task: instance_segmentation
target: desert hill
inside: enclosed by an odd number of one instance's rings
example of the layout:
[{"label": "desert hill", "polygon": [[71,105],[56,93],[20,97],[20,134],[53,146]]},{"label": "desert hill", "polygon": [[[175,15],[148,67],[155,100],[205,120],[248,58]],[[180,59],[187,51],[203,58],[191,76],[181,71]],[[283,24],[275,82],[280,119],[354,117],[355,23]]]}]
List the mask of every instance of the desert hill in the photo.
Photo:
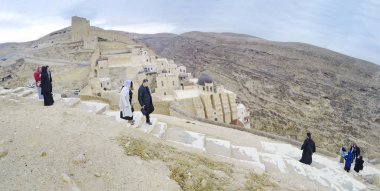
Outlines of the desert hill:
[{"label": "desert hill", "polygon": [[130,34],[136,40],[155,50],[158,55],[172,59],[193,70],[197,75],[204,72],[210,74],[216,81],[237,93],[242,102],[250,108],[254,128],[290,137],[302,141],[304,133],[308,130],[314,132],[316,140],[321,146],[335,152],[342,143],[356,142],[364,148],[365,155],[371,153],[371,158],[378,157],[380,140],[380,66],[372,63],[308,44],[292,42],[275,42],[247,35],[228,33],[214,33],[190,32],[179,35],[169,34],[143,35],[139,34]]}]

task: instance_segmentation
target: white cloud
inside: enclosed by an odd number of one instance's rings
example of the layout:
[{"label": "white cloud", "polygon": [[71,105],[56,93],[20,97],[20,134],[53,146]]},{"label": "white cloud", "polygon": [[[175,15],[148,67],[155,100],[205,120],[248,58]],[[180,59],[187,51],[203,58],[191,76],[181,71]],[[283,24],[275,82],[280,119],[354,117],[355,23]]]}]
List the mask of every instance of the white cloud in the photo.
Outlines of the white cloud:
[{"label": "white cloud", "polygon": [[140,24],[131,24],[118,26],[106,25],[101,25],[102,28],[109,30],[116,30],[129,32],[146,34],[163,33],[163,32],[170,33],[174,33],[174,32],[177,28],[178,27],[174,24],[168,23],[142,23]]},{"label": "white cloud", "polygon": [[4,11],[0,11],[0,22],[9,21],[20,19],[22,16],[21,14],[13,12]]}]

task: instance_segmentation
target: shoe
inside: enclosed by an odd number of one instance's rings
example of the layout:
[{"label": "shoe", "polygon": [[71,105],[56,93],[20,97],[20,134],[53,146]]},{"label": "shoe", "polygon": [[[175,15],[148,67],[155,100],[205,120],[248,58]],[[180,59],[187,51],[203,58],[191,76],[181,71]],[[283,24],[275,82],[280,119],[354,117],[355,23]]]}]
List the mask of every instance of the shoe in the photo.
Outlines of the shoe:
[{"label": "shoe", "polygon": [[147,122],[148,125],[152,125],[152,123],[151,122]]}]

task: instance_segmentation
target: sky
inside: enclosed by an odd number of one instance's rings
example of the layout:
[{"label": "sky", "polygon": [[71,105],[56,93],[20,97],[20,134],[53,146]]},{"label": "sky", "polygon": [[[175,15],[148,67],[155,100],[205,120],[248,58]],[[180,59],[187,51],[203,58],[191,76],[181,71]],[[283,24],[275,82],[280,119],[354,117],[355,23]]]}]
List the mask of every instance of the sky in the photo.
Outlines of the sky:
[{"label": "sky", "polygon": [[109,0],[105,1],[91,0],[0,0],[0,43],[7,42],[23,42],[37,39],[49,33],[71,25],[71,16],[78,16],[88,18],[92,26],[96,26],[106,29],[110,29],[141,33],[155,33],[166,32],[179,34],[191,31],[244,33],[269,40],[287,42],[299,42],[308,43],[372,62],[380,65],[380,0],[309,0],[305,1],[297,0],[132,0]]}]

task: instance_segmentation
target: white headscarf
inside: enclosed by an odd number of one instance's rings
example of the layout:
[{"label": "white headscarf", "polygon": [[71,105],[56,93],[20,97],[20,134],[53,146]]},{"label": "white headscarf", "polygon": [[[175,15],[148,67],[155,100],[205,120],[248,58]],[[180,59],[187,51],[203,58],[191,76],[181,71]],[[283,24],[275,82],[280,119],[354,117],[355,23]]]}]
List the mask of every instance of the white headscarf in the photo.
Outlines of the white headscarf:
[{"label": "white headscarf", "polygon": [[123,85],[123,89],[126,88],[128,89],[126,90],[129,90],[131,85],[131,80],[125,80],[124,84]]},{"label": "white headscarf", "polygon": [[123,87],[120,94],[120,99],[119,103],[120,111],[122,111],[123,115],[123,117],[128,116],[132,116],[131,106],[129,100],[129,92],[131,84],[131,80],[126,80],[124,83]]}]

